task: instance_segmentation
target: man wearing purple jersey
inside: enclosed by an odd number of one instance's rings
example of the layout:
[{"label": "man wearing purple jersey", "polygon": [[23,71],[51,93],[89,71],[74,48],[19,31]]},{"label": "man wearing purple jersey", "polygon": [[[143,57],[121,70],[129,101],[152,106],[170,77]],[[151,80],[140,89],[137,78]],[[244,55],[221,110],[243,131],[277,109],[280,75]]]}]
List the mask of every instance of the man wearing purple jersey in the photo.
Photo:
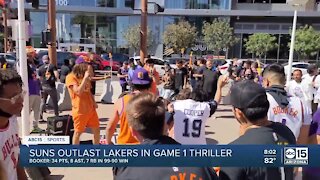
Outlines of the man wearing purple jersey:
[{"label": "man wearing purple jersey", "polygon": [[[313,120],[310,126],[309,137],[309,143],[312,144],[320,144],[320,110],[318,107],[318,109],[313,116]],[[311,168],[303,168],[303,180],[315,180],[320,179],[320,168],[318,167],[313,167]]]}]

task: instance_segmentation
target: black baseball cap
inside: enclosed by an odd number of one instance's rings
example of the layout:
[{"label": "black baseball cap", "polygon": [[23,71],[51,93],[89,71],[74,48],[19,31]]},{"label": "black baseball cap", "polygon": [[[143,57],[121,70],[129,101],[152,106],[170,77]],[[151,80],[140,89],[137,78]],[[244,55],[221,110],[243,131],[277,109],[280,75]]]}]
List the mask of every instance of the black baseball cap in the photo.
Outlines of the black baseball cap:
[{"label": "black baseball cap", "polygon": [[243,109],[247,108],[264,107],[268,106],[269,108],[269,103],[267,97],[265,89],[260,85],[256,83],[251,80],[243,80],[243,81],[235,83],[231,88],[231,92],[230,97],[231,105],[235,107],[236,108]]}]

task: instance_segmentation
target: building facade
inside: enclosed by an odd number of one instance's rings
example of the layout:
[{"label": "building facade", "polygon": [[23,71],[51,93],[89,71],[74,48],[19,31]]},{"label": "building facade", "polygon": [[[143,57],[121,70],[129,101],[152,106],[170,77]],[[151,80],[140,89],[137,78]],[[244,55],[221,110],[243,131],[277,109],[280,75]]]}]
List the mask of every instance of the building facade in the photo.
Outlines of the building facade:
[{"label": "building facade", "polygon": [[[311,24],[315,29],[320,30],[320,7],[315,0],[157,0],[156,2],[164,5],[165,9],[163,13],[154,14],[150,13],[148,17],[148,25],[152,32],[154,44],[149,53],[162,57],[164,48],[162,40],[162,35],[166,25],[173,23],[182,18],[188,21],[197,27],[200,36],[203,21],[210,21],[218,17],[223,17],[228,19],[234,28],[235,35],[240,38],[239,43],[229,50],[229,57],[248,58],[253,56],[245,51],[244,44],[245,39],[251,34],[258,32],[269,33],[275,35],[280,46],[268,54],[266,58],[271,59],[287,59],[289,54],[287,43],[290,39],[289,30],[292,26],[293,14],[293,10],[298,10],[298,25]],[[56,0],[57,10],[56,20],[57,28],[57,40],[60,47],[67,46],[74,50],[80,46],[83,50],[87,47],[94,47],[94,50],[99,52],[108,51],[123,53],[133,55],[133,52],[126,49],[126,42],[122,36],[123,32],[132,25],[140,23],[140,11],[131,9],[128,5],[130,4],[130,0]],[[30,5],[26,4],[27,19],[31,22],[31,38],[30,43],[35,47],[40,47],[41,43],[41,32],[46,29],[48,20],[46,8],[41,6],[38,10],[33,9]],[[191,49],[197,54],[204,54],[209,53],[201,43]],[[140,0],[135,0],[136,4],[134,9],[139,9],[140,5]],[[40,5],[46,6],[47,0],[40,0]],[[16,4],[13,3],[11,7],[16,8]]]}]

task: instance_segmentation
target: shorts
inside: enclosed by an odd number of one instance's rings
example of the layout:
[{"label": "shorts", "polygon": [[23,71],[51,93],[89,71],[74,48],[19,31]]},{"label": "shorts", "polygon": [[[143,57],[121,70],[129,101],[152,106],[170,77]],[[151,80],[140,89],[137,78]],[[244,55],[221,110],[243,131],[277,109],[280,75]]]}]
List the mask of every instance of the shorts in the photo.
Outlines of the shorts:
[{"label": "shorts", "polygon": [[100,126],[99,119],[96,111],[94,111],[92,112],[87,114],[83,114],[79,115],[79,114],[73,116],[74,126],[74,131],[76,132],[80,132],[80,133],[84,132],[87,127],[90,128],[99,128]]}]

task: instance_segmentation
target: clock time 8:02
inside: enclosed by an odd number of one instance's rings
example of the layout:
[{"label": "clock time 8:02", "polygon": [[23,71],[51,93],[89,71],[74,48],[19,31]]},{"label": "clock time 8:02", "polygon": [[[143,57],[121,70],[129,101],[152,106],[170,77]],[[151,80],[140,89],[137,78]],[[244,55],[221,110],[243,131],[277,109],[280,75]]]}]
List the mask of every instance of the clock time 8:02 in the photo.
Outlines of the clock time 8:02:
[{"label": "clock time 8:02", "polygon": [[274,149],[266,149],[262,152],[264,152],[264,155],[277,155],[277,151]]}]

